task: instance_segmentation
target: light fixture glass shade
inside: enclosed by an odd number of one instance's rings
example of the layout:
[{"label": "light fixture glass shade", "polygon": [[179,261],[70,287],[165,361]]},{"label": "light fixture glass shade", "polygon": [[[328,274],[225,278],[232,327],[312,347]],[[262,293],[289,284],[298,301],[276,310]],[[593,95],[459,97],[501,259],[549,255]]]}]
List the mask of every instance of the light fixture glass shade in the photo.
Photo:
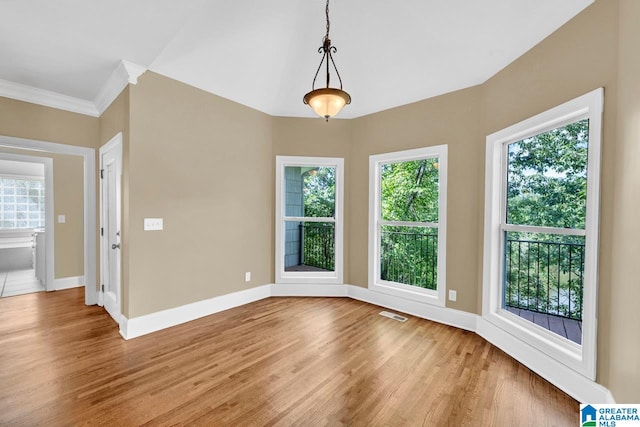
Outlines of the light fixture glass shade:
[{"label": "light fixture glass shade", "polygon": [[351,98],[349,94],[339,89],[333,88],[324,88],[311,91],[304,96],[304,103],[309,105],[319,116],[323,117],[327,120],[339,113],[342,108],[351,102]]}]

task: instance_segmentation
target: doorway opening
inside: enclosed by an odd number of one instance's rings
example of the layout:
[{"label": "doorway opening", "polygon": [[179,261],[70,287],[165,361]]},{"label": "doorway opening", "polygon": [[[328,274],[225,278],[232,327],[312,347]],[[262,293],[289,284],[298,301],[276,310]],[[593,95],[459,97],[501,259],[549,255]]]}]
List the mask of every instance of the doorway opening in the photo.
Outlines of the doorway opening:
[{"label": "doorway opening", "polygon": [[[83,275],[75,279],[84,285],[85,295],[85,305],[95,305],[98,301],[96,283],[96,208],[95,181],[95,150],[91,148],[4,136],[0,136],[0,147],[22,151],[79,156],[82,160],[82,179],[83,185],[82,210],[83,236],[78,236],[83,245]],[[51,182],[51,190],[45,188],[45,217],[45,233],[50,236],[45,239],[46,255],[46,290],[54,290],[57,282],[61,286],[70,287],[74,284],[55,279],[54,272],[55,260],[53,232],[54,228],[53,201],[53,167],[50,168],[50,175],[47,176],[47,169],[45,163],[45,182]],[[10,154],[14,156],[31,157],[42,162],[45,157]],[[64,218],[59,218],[59,222],[64,222]],[[49,159],[52,165],[53,160]]]},{"label": "doorway opening", "polygon": [[54,246],[53,219],[53,163],[52,158],[22,155],[0,152],[0,297],[7,297],[48,290],[53,290],[52,269],[50,278],[47,264],[53,265],[54,255],[49,248]]}]

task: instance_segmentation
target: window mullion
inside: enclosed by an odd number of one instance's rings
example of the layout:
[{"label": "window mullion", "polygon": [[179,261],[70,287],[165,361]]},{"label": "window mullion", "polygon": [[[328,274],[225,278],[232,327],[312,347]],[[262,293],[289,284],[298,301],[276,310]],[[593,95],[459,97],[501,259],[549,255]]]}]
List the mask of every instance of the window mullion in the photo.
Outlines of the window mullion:
[{"label": "window mullion", "polygon": [[300,217],[284,216],[283,219],[284,221],[297,222],[321,222],[334,223],[336,222],[335,218],[331,217]]},{"label": "window mullion", "polygon": [[559,228],[555,227],[531,226],[527,225],[501,224],[501,231],[518,232],[535,233],[552,234],[559,235],[582,236],[586,236],[586,231],[583,229]]},{"label": "window mullion", "polygon": [[396,221],[380,220],[380,226],[394,226],[415,227],[438,228],[438,223],[430,222]]}]

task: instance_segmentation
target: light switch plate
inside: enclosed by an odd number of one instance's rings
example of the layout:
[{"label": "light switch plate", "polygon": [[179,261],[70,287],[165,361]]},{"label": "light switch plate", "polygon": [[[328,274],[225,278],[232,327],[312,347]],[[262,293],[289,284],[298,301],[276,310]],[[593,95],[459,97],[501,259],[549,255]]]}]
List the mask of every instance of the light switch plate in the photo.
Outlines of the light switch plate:
[{"label": "light switch plate", "polygon": [[66,216],[64,215],[58,215],[58,224],[59,222],[61,224],[66,223]]},{"label": "light switch plate", "polygon": [[144,218],[144,231],[156,231],[163,230],[163,218]]}]

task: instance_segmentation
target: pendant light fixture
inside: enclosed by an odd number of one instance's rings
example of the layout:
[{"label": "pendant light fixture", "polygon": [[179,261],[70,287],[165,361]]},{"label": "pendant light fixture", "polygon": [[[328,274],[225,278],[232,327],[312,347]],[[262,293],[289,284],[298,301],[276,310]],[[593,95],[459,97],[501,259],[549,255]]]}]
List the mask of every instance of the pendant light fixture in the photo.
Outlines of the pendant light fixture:
[{"label": "pendant light fixture", "polygon": [[[330,28],[329,11],[329,0],[326,1],[326,34],[323,40],[323,44],[317,51],[323,54],[321,61],[313,80],[312,87],[312,91],[306,94],[303,99],[304,103],[310,106],[319,116],[324,117],[326,121],[340,112],[343,107],[351,102],[351,98],[349,94],[342,90],[342,81],[332,56],[337,50],[331,43],[329,35]],[[315,83],[323,63],[326,63],[326,88],[315,89]],[[340,83],[340,88],[330,88],[330,62],[333,67]]]}]

